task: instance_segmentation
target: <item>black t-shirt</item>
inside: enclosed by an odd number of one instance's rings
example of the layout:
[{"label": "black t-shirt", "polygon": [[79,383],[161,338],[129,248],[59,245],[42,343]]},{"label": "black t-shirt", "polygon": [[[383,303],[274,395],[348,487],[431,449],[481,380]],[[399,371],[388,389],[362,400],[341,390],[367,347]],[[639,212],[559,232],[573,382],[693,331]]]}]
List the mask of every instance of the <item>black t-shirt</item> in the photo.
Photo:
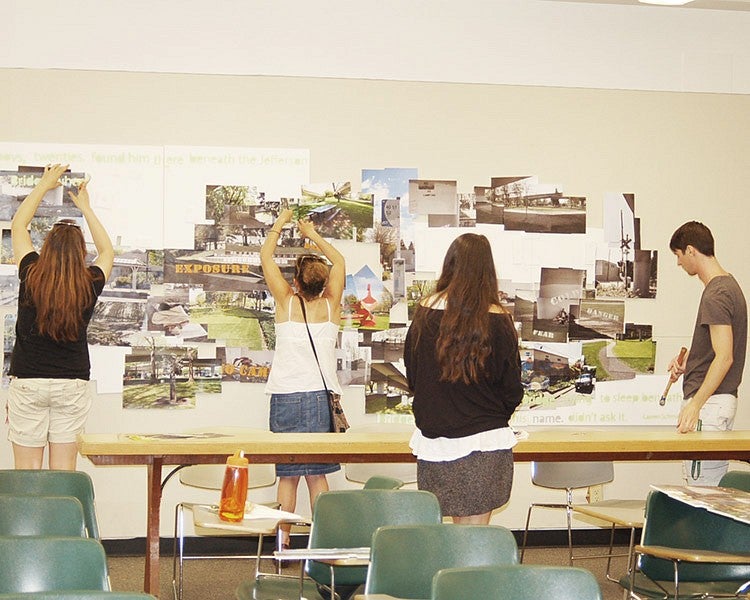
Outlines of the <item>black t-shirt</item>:
[{"label": "black t-shirt", "polygon": [[77,340],[70,342],[57,342],[46,336],[41,336],[37,333],[36,322],[36,309],[26,298],[26,277],[29,268],[39,257],[38,252],[31,252],[23,257],[19,265],[19,276],[20,282],[16,329],[16,337],[11,359],[9,374],[19,378],[76,379],[88,380],[90,376],[90,363],[86,333],[88,324],[92,316],[96,300],[103,290],[105,279],[104,273],[98,266],[92,265],[88,267],[93,278],[94,301],[84,309],[83,321]]},{"label": "black t-shirt", "polygon": [[405,342],[404,357],[408,382],[414,395],[412,406],[416,425],[424,436],[430,438],[444,437],[457,438],[508,426],[508,421],[524,395],[520,375],[520,358],[517,341],[503,321],[509,319],[508,314],[490,313],[490,322],[492,351],[488,359],[489,373],[479,381],[470,385],[440,381],[440,367],[438,363],[436,350],[438,333],[443,314],[443,310],[422,308],[427,311],[418,344],[410,327]]}]

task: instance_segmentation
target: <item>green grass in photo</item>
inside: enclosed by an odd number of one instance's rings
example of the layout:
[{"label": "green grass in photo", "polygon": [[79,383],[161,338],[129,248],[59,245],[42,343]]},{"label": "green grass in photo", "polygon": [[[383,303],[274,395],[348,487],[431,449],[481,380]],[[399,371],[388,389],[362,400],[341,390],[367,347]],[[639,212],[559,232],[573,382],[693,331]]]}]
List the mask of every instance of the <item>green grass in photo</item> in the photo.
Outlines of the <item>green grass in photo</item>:
[{"label": "green grass in photo", "polygon": [[655,343],[650,339],[640,341],[636,340],[624,340],[615,342],[613,350],[615,356],[639,373],[653,373],[655,364]]},{"label": "green grass in photo", "polygon": [[597,380],[605,380],[609,377],[609,373],[603,367],[599,359],[599,352],[610,342],[607,340],[601,340],[599,341],[589,342],[582,344],[582,350],[584,357],[584,364],[596,367],[596,376]]},{"label": "green grass in photo", "polygon": [[225,340],[227,345],[247,347],[252,350],[262,350],[267,349],[267,343],[263,335],[263,330],[260,324],[261,319],[272,321],[273,316],[266,312],[234,307],[223,308],[210,306],[202,307],[191,308],[190,316],[192,321],[207,326],[209,338]]},{"label": "green grass in photo", "polygon": [[123,409],[150,409],[154,408],[187,409],[195,407],[195,385],[187,382],[176,382],[176,398],[181,400],[171,404],[169,400],[170,392],[169,382],[155,384],[140,384],[123,386]]},{"label": "green grass in photo", "polygon": [[362,202],[342,200],[335,205],[348,214],[353,226],[359,229],[373,228],[373,205]]}]

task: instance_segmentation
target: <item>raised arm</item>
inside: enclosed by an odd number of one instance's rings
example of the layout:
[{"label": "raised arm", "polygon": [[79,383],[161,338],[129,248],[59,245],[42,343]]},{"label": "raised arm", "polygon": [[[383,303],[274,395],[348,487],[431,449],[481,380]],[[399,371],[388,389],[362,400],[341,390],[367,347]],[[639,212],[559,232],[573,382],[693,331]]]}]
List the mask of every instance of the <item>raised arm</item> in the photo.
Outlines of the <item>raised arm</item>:
[{"label": "raised arm", "polygon": [[12,219],[11,228],[11,236],[14,259],[18,265],[25,255],[35,250],[31,238],[28,227],[37,210],[40,203],[47,192],[60,186],[59,179],[67,169],[68,165],[55,164],[46,166],[41,179],[20,205]]},{"label": "raised arm", "polygon": [[313,224],[308,220],[300,220],[297,225],[301,235],[314,243],[323,253],[331,263],[331,267],[327,284],[323,294],[337,305],[340,304],[345,285],[345,277],[346,277],[344,256],[331,244],[324,239],[315,229]]},{"label": "raised arm", "polygon": [[261,248],[260,255],[264,277],[275,302],[278,306],[284,302],[293,292],[292,288],[284,278],[280,270],[273,257],[279,237],[283,226],[291,221],[293,212],[289,209],[283,209],[273,226],[271,228]]},{"label": "raised arm", "polygon": [[70,191],[69,195],[72,200],[81,211],[85,219],[97,250],[98,255],[93,263],[103,271],[106,281],[111,271],[114,259],[114,250],[109,236],[105,229],[93,211],[90,205],[90,200],[87,188],[88,179],[78,185],[78,195]]}]

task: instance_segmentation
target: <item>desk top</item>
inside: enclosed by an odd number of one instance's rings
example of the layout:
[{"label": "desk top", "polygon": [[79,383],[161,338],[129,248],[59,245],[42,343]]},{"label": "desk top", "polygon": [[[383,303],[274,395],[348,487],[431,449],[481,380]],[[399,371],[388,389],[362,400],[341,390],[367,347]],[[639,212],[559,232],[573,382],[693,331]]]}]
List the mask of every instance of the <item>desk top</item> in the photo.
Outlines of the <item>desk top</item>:
[{"label": "desk top", "polygon": [[[254,462],[278,463],[289,462],[411,462],[415,460],[408,445],[410,432],[361,432],[304,434],[300,433],[276,433],[256,430],[240,431],[230,433],[156,434],[82,434],[79,438],[79,452],[96,464],[153,464],[155,458],[162,464],[223,463],[228,455],[240,448]],[[526,429],[529,437],[519,440],[514,450],[515,461],[598,460],[632,460],[719,459],[750,460],[750,431],[677,433],[673,428],[641,427],[580,428],[557,427],[544,429]]]}]

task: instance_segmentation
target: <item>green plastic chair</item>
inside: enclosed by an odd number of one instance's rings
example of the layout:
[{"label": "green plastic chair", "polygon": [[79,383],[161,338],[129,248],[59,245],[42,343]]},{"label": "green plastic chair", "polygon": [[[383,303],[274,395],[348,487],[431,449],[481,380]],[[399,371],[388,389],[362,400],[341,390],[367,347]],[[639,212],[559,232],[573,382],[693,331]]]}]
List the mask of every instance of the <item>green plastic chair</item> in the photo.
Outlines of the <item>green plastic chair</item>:
[{"label": "green plastic chair", "polygon": [[518,549],[513,535],[507,528],[491,525],[468,525],[443,523],[438,525],[388,526],[379,528],[372,537],[371,558],[365,588],[365,594],[385,594],[405,599],[430,599],[432,594],[432,579],[440,569],[455,567],[513,565],[518,563]]},{"label": "green plastic chair", "polygon": [[557,600],[602,600],[602,594],[596,579],[591,572],[580,568],[533,565],[511,565],[505,566],[472,567],[443,569],[437,572],[433,579],[432,600],[463,600],[467,599],[496,600],[538,600],[542,598],[553,598]]},{"label": "green plastic chair", "polygon": [[30,536],[28,537],[0,537],[0,593],[35,593],[40,592],[89,590],[94,591],[110,591],[105,553],[100,542],[91,538]]},{"label": "green plastic chair", "polygon": [[[636,566],[632,576],[626,575],[620,579],[620,584],[643,598],[688,598],[703,594],[712,597],[716,595],[732,597],[750,585],[750,525],[676,500],[654,489],[649,494],[646,505],[646,516],[640,546],[636,547]],[[739,555],[738,560],[721,555]],[[711,552],[719,554],[710,557]]]},{"label": "green plastic chair", "polygon": [[83,508],[86,525],[89,537],[99,539],[100,535],[96,515],[93,482],[87,473],[79,471],[37,470],[22,470],[8,469],[0,471],[0,494],[11,494],[45,496],[72,496],[79,499]]},{"label": "green plastic chair", "polygon": [[64,496],[37,496],[1,494],[0,499],[0,536],[57,536],[86,537],[86,529],[82,505],[77,498]]},{"label": "green plastic chair", "polygon": [[[439,524],[442,518],[437,498],[430,492],[411,489],[392,490],[376,489],[326,491],[319,495],[314,506],[308,548],[355,548],[370,547],[374,533],[380,526],[394,524]],[[306,562],[305,572],[310,579],[304,582],[303,596],[309,599],[322,597],[316,590],[319,586],[326,599],[331,597],[331,588],[344,596],[363,584],[367,577],[367,566],[334,566],[311,560]],[[244,581],[237,590],[238,600],[269,598],[291,598],[298,597],[299,580],[265,575],[253,581]]]},{"label": "green plastic chair", "polygon": [[735,470],[733,471],[728,471],[721,479],[718,485],[721,487],[725,487],[739,489],[745,491],[750,492],[750,471],[741,471]]},{"label": "green plastic chair", "polygon": [[374,475],[367,479],[363,486],[363,489],[377,489],[394,490],[402,488],[405,483],[401,480],[393,477],[378,475]]}]

